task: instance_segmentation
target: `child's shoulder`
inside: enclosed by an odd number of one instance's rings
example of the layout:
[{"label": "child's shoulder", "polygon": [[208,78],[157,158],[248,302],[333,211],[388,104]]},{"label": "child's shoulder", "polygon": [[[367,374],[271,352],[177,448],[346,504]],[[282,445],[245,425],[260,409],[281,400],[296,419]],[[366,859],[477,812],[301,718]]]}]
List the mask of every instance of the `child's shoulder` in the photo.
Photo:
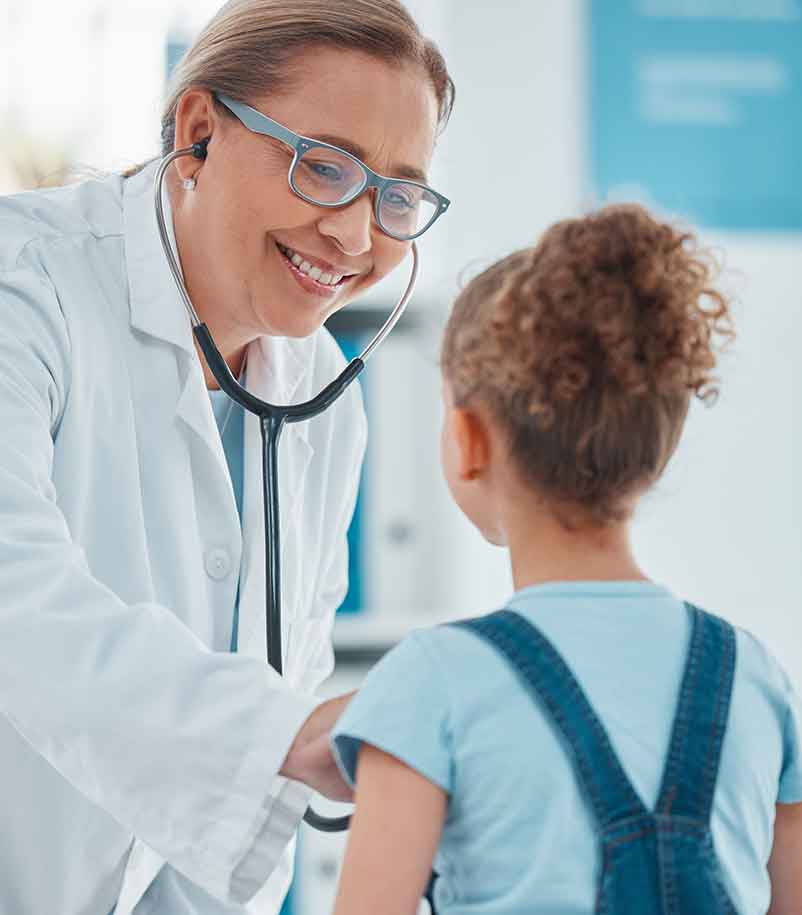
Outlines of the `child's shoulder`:
[{"label": "child's shoulder", "polygon": [[459,617],[443,622],[414,629],[409,632],[400,644],[405,645],[412,651],[416,651],[429,656],[433,659],[442,658],[442,655],[464,650],[467,638],[468,644],[479,640],[469,632],[469,628],[466,624],[474,620],[481,621],[486,621],[490,620],[502,611],[498,609],[494,609],[485,613],[470,617]]},{"label": "child's shoulder", "polygon": [[443,680],[443,688],[448,689],[449,684],[457,690],[457,694],[463,694],[464,687],[481,680],[482,673],[501,668],[495,653],[464,624],[470,619],[488,620],[500,613],[497,608],[486,613],[468,618],[456,618],[450,621],[412,630],[393,650],[394,660],[416,670],[427,670]]},{"label": "child's shoulder", "polygon": [[736,681],[764,692],[769,698],[786,705],[790,702],[796,702],[796,688],[784,666],[764,641],[749,630],[741,626],[734,626],[736,634]]},{"label": "child's shoulder", "polygon": [[[403,655],[407,662],[414,658],[423,665],[439,671],[455,671],[464,666],[474,677],[476,659],[488,655],[487,648],[464,624],[470,620],[463,618],[441,624],[413,629],[392,652],[397,655]],[[736,634],[736,680],[764,693],[772,700],[785,704],[796,701],[797,691],[794,683],[785,668],[765,641],[744,627],[732,624]],[[491,621],[508,608],[495,608],[471,618],[483,622]],[[546,630],[556,628],[547,625]]]}]

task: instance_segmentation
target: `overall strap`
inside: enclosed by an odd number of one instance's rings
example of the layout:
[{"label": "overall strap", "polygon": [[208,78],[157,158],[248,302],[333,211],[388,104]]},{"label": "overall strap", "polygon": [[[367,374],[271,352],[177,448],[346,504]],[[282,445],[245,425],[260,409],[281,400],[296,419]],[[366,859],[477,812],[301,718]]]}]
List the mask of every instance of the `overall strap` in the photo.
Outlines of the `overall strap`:
[{"label": "overall strap", "polygon": [[483,638],[505,657],[522,679],[528,690],[547,712],[567,743],[572,754],[578,778],[601,828],[626,817],[647,814],[646,809],[628,779],[611,745],[607,734],[574,676],[558,652],[540,631],[517,613],[505,609],[483,617],[449,624],[470,630]]},{"label": "overall strap", "polygon": [[661,814],[688,817],[709,823],[732,692],[736,655],[736,634],[731,624],[686,603],[692,622],[691,642],[674,722],[671,741],[656,812]]}]

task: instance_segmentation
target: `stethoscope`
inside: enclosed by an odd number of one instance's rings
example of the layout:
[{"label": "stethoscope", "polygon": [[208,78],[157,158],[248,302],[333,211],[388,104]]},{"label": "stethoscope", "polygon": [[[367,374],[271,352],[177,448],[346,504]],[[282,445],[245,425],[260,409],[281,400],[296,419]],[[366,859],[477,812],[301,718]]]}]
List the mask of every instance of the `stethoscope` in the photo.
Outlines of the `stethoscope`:
[{"label": "stethoscope", "polygon": [[[310,419],[331,407],[362,371],[368,359],[401,318],[416,284],[419,260],[415,242],[411,245],[413,259],[412,270],[407,287],[382,327],[359,356],[351,360],[344,370],[314,398],[298,405],[273,405],[254,396],[235,380],[206,326],[200,319],[192,304],[173,250],[165,220],[162,198],[163,181],[167,168],[177,158],[187,155],[200,159],[205,159],[207,140],[175,151],[163,158],[155,177],[155,205],[159,235],[166,259],[182,299],[190,316],[194,336],[217,383],[229,398],[259,418],[262,438],[264,514],[265,518],[267,661],[281,675],[283,670],[281,624],[278,462],[278,444],[284,425]],[[323,832],[335,832],[347,830],[351,816],[328,818],[315,813],[310,806],[303,817],[306,823]]]}]

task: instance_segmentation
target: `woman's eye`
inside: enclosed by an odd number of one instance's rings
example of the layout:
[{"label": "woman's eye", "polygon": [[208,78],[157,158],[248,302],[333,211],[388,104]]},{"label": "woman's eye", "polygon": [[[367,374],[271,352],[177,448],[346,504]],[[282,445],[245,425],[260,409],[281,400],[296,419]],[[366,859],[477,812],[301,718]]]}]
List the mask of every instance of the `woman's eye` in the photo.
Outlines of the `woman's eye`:
[{"label": "woman's eye", "polygon": [[310,161],[304,160],[304,164],[312,171],[315,176],[328,182],[336,182],[342,180],[342,171],[337,165],[322,161]]},{"label": "woman's eye", "polygon": [[384,199],[387,204],[393,208],[400,211],[407,211],[413,209],[417,202],[401,192],[391,191],[386,194]]}]

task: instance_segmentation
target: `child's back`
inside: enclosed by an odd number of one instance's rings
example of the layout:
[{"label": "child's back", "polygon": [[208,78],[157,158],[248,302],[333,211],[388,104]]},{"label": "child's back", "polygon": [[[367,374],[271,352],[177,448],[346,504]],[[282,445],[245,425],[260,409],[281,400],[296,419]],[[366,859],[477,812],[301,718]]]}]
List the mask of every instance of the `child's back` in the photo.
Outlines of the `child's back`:
[{"label": "child's back", "polygon": [[[536,707],[511,668],[474,634],[449,626],[412,634],[373,672],[339,726],[337,744],[348,771],[354,771],[353,755],[362,739],[394,755],[449,792],[449,811],[436,860],[438,912],[450,915],[473,913],[584,915],[595,910],[600,853],[595,825],[564,746],[551,721]],[[657,800],[688,650],[690,623],[684,604],[663,588],[647,582],[578,582],[531,587],[518,592],[508,605],[541,631],[565,659],[595,709],[634,788],[650,810]],[[795,756],[801,719],[785,676],[755,639],[739,630],[735,679],[712,814],[713,838],[727,892],[740,915],[765,915],[772,894],[766,867],[772,847],[774,804],[779,801],[802,802],[802,762]]]},{"label": "child's back", "polygon": [[[336,727],[336,746],[348,778],[358,775],[357,806],[335,915],[411,914],[433,859],[440,878],[434,889],[439,915],[653,915],[764,915],[798,915],[802,910],[802,771],[800,702],[784,674],[754,638],[689,607],[643,574],[631,548],[629,523],[639,499],[660,477],[680,438],[692,396],[708,401],[716,392],[714,342],[730,333],[727,302],[711,285],[710,262],[691,235],[657,222],[639,207],[616,207],[555,225],[534,248],[515,253],[487,270],[464,290],[453,308],[443,343],[445,414],[442,447],[444,474],[457,504],[489,541],[508,547],[516,592],[503,621],[507,649],[460,625],[415,633],[379,664]],[[523,656],[529,673],[515,669]]]}]

